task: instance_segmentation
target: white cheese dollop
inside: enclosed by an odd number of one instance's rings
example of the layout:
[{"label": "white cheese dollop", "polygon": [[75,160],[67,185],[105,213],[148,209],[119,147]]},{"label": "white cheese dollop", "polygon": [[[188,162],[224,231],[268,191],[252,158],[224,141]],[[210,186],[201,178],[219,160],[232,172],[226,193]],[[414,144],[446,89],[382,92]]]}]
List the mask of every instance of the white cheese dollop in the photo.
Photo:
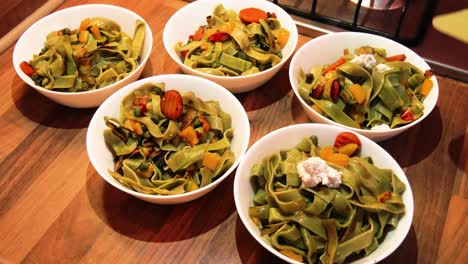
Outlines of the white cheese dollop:
[{"label": "white cheese dollop", "polygon": [[377,64],[379,65],[375,65],[377,66],[375,67],[378,72],[384,72],[392,69],[392,68],[385,64]]},{"label": "white cheese dollop", "polygon": [[365,68],[370,71],[371,71],[372,67],[376,64],[376,60],[374,56],[371,54],[363,54],[358,56],[357,56],[350,61],[350,62],[355,63]]},{"label": "white cheese dollop", "polygon": [[386,124],[381,124],[379,125],[378,125],[371,127],[371,130],[382,131],[386,130],[390,130],[390,127]]},{"label": "white cheese dollop", "polygon": [[314,187],[320,183],[329,187],[336,188],[341,184],[341,173],[327,165],[327,163],[319,157],[312,157],[308,159],[301,162],[297,165],[297,170],[302,181],[302,185],[305,187]]}]

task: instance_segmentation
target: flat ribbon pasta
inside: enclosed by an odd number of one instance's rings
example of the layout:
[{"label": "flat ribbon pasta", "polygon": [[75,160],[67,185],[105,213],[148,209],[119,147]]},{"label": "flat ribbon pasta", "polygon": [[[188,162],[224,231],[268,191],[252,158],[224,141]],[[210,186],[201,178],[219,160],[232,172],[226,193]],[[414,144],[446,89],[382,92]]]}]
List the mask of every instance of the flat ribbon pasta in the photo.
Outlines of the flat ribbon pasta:
[{"label": "flat ribbon pasta", "polygon": [[[235,155],[230,149],[234,131],[231,125],[231,118],[229,114],[223,111],[217,101],[204,101],[197,97],[191,92],[182,94],[183,103],[186,113],[177,120],[168,120],[160,109],[161,97],[165,92],[165,85],[161,83],[148,83],[138,88],[124,98],[120,104],[120,119],[105,117],[105,123],[110,128],[104,131],[105,141],[112,151],[116,161],[114,170],[109,170],[110,175],[123,185],[138,192],[147,194],[164,195],[180,194],[192,191],[210,184],[231,167],[235,159]],[[193,146],[183,139],[180,133],[182,127],[188,127],[192,127],[199,136],[199,143]],[[140,102],[144,103],[146,112],[141,113]],[[201,119],[208,123],[209,131],[201,123]]]},{"label": "flat ribbon pasta", "polygon": [[[348,166],[343,167],[328,163],[332,167],[342,173],[342,184],[335,189],[320,185],[310,188],[299,185],[297,181],[291,178],[297,175],[296,164],[312,156],[316,156],[320,149],[317,143],[317,138],[313,136],[301,140],[293,149],[281,151],[266,158],[252,168],[250,181],[255,194],[252,205],[249,209],[249,216],[258,226],[264,239],[280,252],[289,252],[309,263],[343,263],[350,257],[356,257],[368,255],[375,250],[385,237],[386,232],[396,227],[399,219],[405,212],[405,206],[401,196],[404,192],[406,187],[403,183],[391,170],[379,168],[373,164],[370,158],[351,157]],[[382,194],[386,194],[384,200],[381,199]]]}]

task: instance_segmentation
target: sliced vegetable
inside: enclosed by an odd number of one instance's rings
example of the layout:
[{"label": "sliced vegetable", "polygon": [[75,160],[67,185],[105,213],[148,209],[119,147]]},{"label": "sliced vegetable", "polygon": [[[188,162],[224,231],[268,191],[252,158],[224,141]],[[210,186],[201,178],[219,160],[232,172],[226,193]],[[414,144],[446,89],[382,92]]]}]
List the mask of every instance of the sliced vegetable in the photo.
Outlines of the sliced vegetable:
[{"label": "sliced vegetable", "polygon": [[324,75],[331,71],[335,70],[338,67],[344,64],[345,62],[346,64],[346,59],[342,58],[339,59],[334,63],[330,65],[326,68],[323,70],[322,74]]},{"label": "sliced vegetable", "polygon": [[235,22],[234,22],[228,21],[230,22],[227,22],[220,26],[218,29],[220,32],[228,33],[229,34],[233,32],[233,31],[236,26]]},{"label": "sliced vegetable", "polygon": [[183,103],[182,98],[179,92],[174,90],[169,90],[164,93],[164,95],[161,100],[160,107],[161,112],[165,115],[168,119],[175,120],[181,116],[183,109]]},{"label": "sliced vegetable", "polygon": [[318,106],[314,104],[311,108],[317,112],[318,113],[322,115],[323,113],[323,112]]},{"label": "sliced vegetable", "polygon": [[21,69],[26,75],[31,76],[36,73],[34,69],[32,68],[30,64],[25,61],[24,61],[20,63],[20,67]]},{"label": "sliced vegetable", "polygon": [[407,122],[412,121],[416,120],[415,119],[414,115],[411,113],[410,108],[405,109],[403,112],[401,112],[400,116],[402,120]]},{"label": "sliced vegetable", "polygon": [[324,86],[322,85],[317,85],[313,91],[312,89],[312,98],[317,99],[319,99],[321,96],[324,90]]},{"label": "sliced vegetable", "polygon": [[188,51],[189,50],[183,50],[185,51],[181,51],[180,54],[182,58],[183,58],[187,57]]},{"label": "sliced vegetable", "polygon": [[192,146],[198,145],[199,139],[196,132],[193,127],[194,126],[189,126],[179,132],[179,136],[185,140],[186,142]]},{"label": "sliced vegetable", "polygon": [[350,143],[354,143],[358,145],[359,146],[361,146],[361,143],[359,139],[354,133],[348,132],[343,132],[339,134],[338,135],[335,140],[334,145],[335,148],[338,148],[345,145]]},{"label": "sliced vegetable", "polygon": [[294,260],[299,262],[303,262],[303,257],[300,255],[290,250],[286,249],[283,249],[279,250],[280,253]]},{"label": "sliced vegetable", "polygon": [[378,200],[379,202],[383,202],[382,203],[391,198],[392,195],[391,192],[386,191],[379,195]]},{"label": "sliced vegetable", "polygon": [[91,21],[91,19],[89,18],[85,18],[87,19],[82,20],[80,24],[79,29],[80,33],[82,31],[86,31]]},{"label": "sliced vegetable", "polygon": [[366,94],[364,90],[361,85],[357,84],[354,84],[349,87],[349,88],[353,96],[359,104],[360,104],[364,102],[366,98]]},{"label": "sliced vegetable", "polygon": [[200,41],[202,38],[204,34],[204,29],[201,25],[194,34],[189,36],[189,39],[195,41]]},{"label": "sliced vegetable", "polygon": [[320,158],[326,161],[328,161],[329,157],[333,154],[335,153],[335,152],[334,148],[330,146],[325,146],[327,147],[322,148],[320,152]]},{"label": "sliced vegetable", "polygon": [[330,162],[339,165],[343,167],[345,167],[348,165],[349,161],[349,156],[341,153],[334,153],[328,157],[328,162]]},{"label": "sliced vegetable", "polygon": [[208,39],[208,41],[215,42],[222,42],[226,41],[229,37],[229,34],[222,32],[214,32]]},{"label": "sliced vegetable", "polygon": [[405,61],[406,59],[406,55],[404,54],[398,54],[400,55],[396,55],[388,57],[385,59],[387,62],[398,61]]},{"label": "sliced vegetable", "polygon": [[425,79],[419,92],[420,92],[420,94],[424,96],[428,96],[431,90],[432,90],[433,84],[432,80],[429,79]]},{"label": "sliced vegetable", "polygon": [[330,96],[333,102],[335,102],[338,97],[339,89],[340,88],[339,84],[337,80],[334,80],[331,87],[331,91]]},{"label": "sliced vegetable", "polygon": [[213,171],[214,171],[217,169],[218,165],[221,160],[221,157],[216,153],[206,152],[203,157],[202,161],[202,165]]},{"label": "sliced vegetable", "polygon": [[338,152],[344,154],[348,156],[352,156],[356,151],[359,147],[359,145],[355,143],[349,143],[344,145],[343,145],[337,149]]},{"label": "sliced vegetable", "polygon": [[277,36],[276,38],[281,47],[284,47],[287,43],[289,39],[290,35],[290,32],[287,30],[283,28],[282,28],[277,31]]},{"label": "sliced vegetable", "polygon": [[79,34],[79,41],[82,43],[87,43],[89,37],[89,33],[86,29],[85,31],[80,31]]},{"label": "sliced vegetable", "polygon": [[427,78],[427,79],[432,77],[433,76],[433,72],[430,70],[426,70],[424,73],[425,78]]},{"label": "sliced vegetable", "polygon": [[202,125],[203,130],[206,132],[208,132],[210,129],[210,125],[208,121],[204,118],[203,117],[199,117],[199,120]]},{"label": "sliced vegetable", "polygon": [[101,35],[100,31],[97,25],[92,25],[90,29],[90,30],[92,34],[95,39],[100,40],[102,36]]},{"label": "sliced vegetable", "polygon": [[254,23],[252,22],[258,23],[260,19],[266,19],[268,18],[268,14],[264,11],[260,9],[252,7],[253,8],[247,8],[243,9],[239,12],[239,16],[241,20],[247,23]]}]

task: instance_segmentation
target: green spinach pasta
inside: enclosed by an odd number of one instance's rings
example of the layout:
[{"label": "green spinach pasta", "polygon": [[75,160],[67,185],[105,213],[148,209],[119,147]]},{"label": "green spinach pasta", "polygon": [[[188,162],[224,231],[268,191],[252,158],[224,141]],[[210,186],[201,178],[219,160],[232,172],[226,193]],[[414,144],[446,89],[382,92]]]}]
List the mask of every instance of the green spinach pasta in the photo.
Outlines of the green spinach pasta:
[{"label": "green spinach pasta", "polygon": [[370,129],[387,129],[399,127],[414,121],[422,116],[424,108],[423,101],[428,95],[433,85],[430,71],[423,72],[412,64],[405,61],[407,57],[403,54],[387,57],[385,49],[364,46],[356,49],[354,55],[345,50],[345,54],[332,64],[314,67],[307,73],[299,72],[299,93],[306,103],[312,106],[314,110],[338,123],[355,128]]},{"label": "green spinach pasta", "polygon": [[200,27],[192,36],[191,34],[188,41],[185,45],[180,42],[176,44],[175,51],[179,54],[185,65],[198,71],[213,75],[224,76],[236,76],[254,74],[272,67],[280,62],[282,58],[281,50],[286,44],[289,38],[289,31],[284,29],[274,13],[268,13],[262,10],[255,8],[246,8],[237,13],[233,10],[227,10],[220,4],[213,10],[212,15],[207,17],[207,25]]},{"label": "green spinach pasta", "polygon": [[[249,209],[249,215],[260,230],[262,238],[281,253],[297,261],[309,263],[341,263],[348,262],[369,254],[374,251],[385,238],[387,232],[396,227],[400,218],[405,211],[402,195],[406,187],[391,170],[379,168],[373,164],[371,157],[358,157],[359,150],[355,147],[349,152],[350,146],[360,145],[360,142],[353,141],[352,133],[344,133],[336,138],[335,148],[330,146],[321,149],[315,136],[303,139],[292,149],[281,151],[266,158],[252,168],[250,180],[254,192],[253,205]],[[329,180],[331,171],[341,174],[341,179]],[[313,172],[308,181],[304,171]],[[314,177],[319,180],[313,183]],[[334,156],[341,157],[337,160]]]},{"label": "green spinach pasta", "polygon": [[20,66],[23,71],[32,78],[36,85],[41,86],[46,89],[63,92],[74,92],[87,91],[102,88],[123,79],[138,67],[140,57],[146,32],[146,26],[143,21],[136,20],[135,30],[133,38],[124,33],[116,22],[106,18],[97,17],[84,19],[80,25],[79,29],[73,30],[67,28],[52,32],[47,36],[44,47],[38,55],[34,55],[33,59],[28,62],[22,62]]},{"label": "green spinach pasta", "polygon": [[150,83],[144,85],[125,97],[121,103],[120,110],[120,118],[105,117],[105,121],[108,129],[103,132],[106,143],[113,152],[115,159],[114,171],[109,170],[110,174],[119,182],[125,186],[140,193],[160,195],[170,195],[186,193],[204,187],[212,182],[226,171],[234,163],[235,155],[230,149],[233,132],[231,125],[231,116],[220,108],[219,103],[215,101],[203,101],[192,92],[180,93],[174,90],[165,91],[164,83]]}]

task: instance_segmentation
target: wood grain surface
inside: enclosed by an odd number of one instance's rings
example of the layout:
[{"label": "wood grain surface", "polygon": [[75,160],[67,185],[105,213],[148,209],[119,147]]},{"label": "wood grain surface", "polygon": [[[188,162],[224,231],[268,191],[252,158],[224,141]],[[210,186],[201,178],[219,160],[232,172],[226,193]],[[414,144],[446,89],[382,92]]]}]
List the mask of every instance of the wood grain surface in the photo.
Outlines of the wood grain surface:
[{"label": "wood grain surface", "polygon": [[[0,100],[0,263],[246,263],[282,263],[279,259],[268,252],[251,237],[237,215],[233,197],[233,174],[218,187],[204,197],[189,203],[178,205],[156,205],[139,200],[123,193],[103,181],[89,162],[85,146],[87,127],[95,109],[72,109],[54,103],[27,86],[15,73],[11,62],[13,47],[0,54],[0,78],[2,82]],[[402,135],[380,143],[403,167],[409,179],[415,200],[414,220],[408,235],[402,245],[382,263],[465,263],[468,258],[468,199],[467,171],[468,139],[467,135],[468,84],[439,77],[440,95],[436,108],[428,118]],[[274,129],[297,123],[310,122],[290,89],[287,64],[271,81],[254,91],[236,95],[247,111],[251,125],[251,144]],[[144,17],[153,30],[154,44],[152,54],[141,78],[166,73],[180,73],[178,67],[165,52],[162,42],[162,31],[166,22],[172,14],[186,3],[182,1],[137,1],[114,0],[98,2],[110,3],[130,9]],[[98,1],[70,0],[59,8]],[[310,39],[300,35],[299,47]]]}]

